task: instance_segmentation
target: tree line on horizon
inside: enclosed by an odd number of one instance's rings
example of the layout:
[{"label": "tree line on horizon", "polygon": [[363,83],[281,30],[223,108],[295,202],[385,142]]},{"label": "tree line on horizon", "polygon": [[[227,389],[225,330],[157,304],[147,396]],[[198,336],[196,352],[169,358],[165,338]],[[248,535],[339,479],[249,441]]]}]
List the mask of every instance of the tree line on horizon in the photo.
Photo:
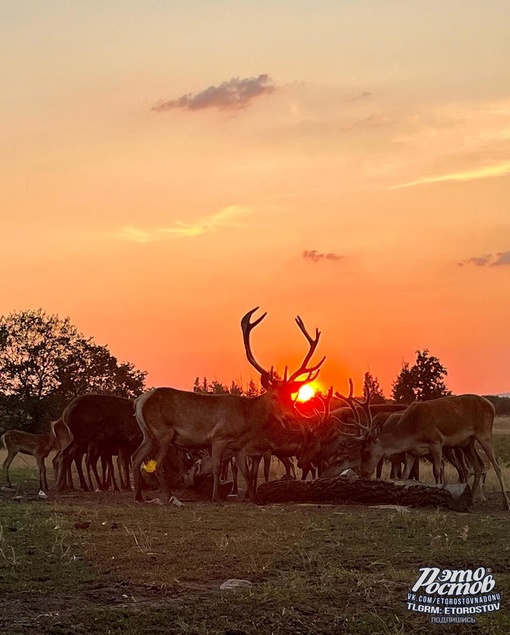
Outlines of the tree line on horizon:
[{"label": "tree line on horizon", "polygon": [[[119,362],[106,346],[96,344],[92,337],[85,337],[67,318],[63,319],[39,309],[16,312],[0,317],[0,430],[13,428],[36,432],[46,431],[49,422],[58,418],[67,404],[77,396],[88,393],[110,394],[133,399],[147,390],[146,381],[147,372],[139,370],[130,362]],[[426,349],[416,352],[415,364],[404,363],[392,385],[391,399],[398,403],[428,400],[451,394],[444,381],[448,370]],[[245,387],[235,379],[229,384],[197,376],[192,387],[195,393],[242,395],[252,397],[262,394],[263,388],[251,379]],[[364,375],[374,403],[388,401],[375,377],[369,371]],[[495,406],[497,415],[510,415],[510,398],[487,396]]]}]

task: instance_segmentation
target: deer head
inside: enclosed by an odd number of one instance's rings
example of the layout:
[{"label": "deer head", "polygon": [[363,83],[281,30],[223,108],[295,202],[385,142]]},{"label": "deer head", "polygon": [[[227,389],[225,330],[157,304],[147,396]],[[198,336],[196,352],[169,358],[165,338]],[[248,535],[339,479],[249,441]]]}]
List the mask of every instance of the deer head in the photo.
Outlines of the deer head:
[{"label": "deer head", "polygon": [[266,391],[274,395],[281,403],[287,405],[290,409],[294,406],[291,396],[297,392],[301,386],[312,381],[318,376],[320,369],[326,358],[325,356],[317,363],[310,366],[310,362],[318,345],[321,333],[316,329],[314,338],[309,334],[302,319],[298,316],[296,322],[307,341],[309,346],[306,354],[299,367],[289,375],[288,367],[285,367],[283,379],[277,376],[273,368],[269,370],[263,367],[256,359],[252,351],[250,341],[250,335],[253,329],[266,317],[267,313],[252,321],[250,320],[259,307],[256,307],[244,315],[241,321],[241,325],[246,355],[249,362],[260,374],[262,385]]}]

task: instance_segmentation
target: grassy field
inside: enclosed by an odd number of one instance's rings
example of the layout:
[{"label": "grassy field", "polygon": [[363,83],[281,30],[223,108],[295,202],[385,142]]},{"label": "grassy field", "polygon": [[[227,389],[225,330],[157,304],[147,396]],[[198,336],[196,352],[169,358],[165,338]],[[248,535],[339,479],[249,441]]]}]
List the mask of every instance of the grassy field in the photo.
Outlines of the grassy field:
[{"label": "grassy field", "polygon": [[[19,484],[20,501],[12,500],[13,492],[0,492],[0,634],[12,635],[48,633],[54,635],[72,634],[216,634],[294,633],[303,634],[374,633],[510,633],[510,567],[509,514],[501,511],[501,501],[492,479],[488,487],[488,501],[469,514],[430,510],[402,510],[356,506],[279,505],[260,507],[233,501],[222,504],[188,503],[184,509],[132,503],[132,494],[96,493],[38,499],[36,474],[29,457],[30,466],[18,458],[11,479]],[[491,567],[501,596],[501,611],[477,618],[477,625],[431,626],[428,617],[407,611],[406,596],[423,566],[446,568]],[[510,463],[510,437],[498,431],[494,442],[502,462]],[[219,591],[220,584],[231,577],[249,580],[254,586],[243,590]],[[508,484],[510,469],[504,469]]]}]

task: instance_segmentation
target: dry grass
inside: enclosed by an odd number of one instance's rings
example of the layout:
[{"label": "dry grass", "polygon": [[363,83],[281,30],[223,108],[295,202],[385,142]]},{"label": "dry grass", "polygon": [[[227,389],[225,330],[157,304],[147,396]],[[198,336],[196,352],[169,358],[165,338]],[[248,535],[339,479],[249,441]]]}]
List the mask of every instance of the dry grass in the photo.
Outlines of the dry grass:
[{"label": "dry grass", "polygon": [[[428,618],[408,612],[404,600],[422,565],[458,568],[492,566],[504,602],[501,612],[480,618],[477,627],[442,628],[440,632],[501,634],[510,632],[509,604],[504,589],[510,585],[510,548],[507,539],[508,514],[495,510],[494,500],[482,511],[470,514],[423,510],[400,513],[392,509],[377,509],[358,506],[256,506],[239,503],[222,504],[194,503],[183,509],[134,504],[129,494],[78,494],[61,502],[3,503],[3,550],[8,554],[13,548],[17,562],[6,562],[0,569],[0,630],[13,635],[33,633],[105,635],[109,633],[193,634],[200,635],[295,633],[302,635],[430,633]],[[249,579],[255,586],[238,592],[219,592],[220,583],[228,578]]]},{"label": "dry grass", "polygon": [[[509,598],[504,590],[510,588],[510,546],[507,539],[509,514],[501,511],[499,488],[491,469],[488,502],[479,504],[472,514],[424,510],[399,511],[358,506],[320,506],[278,505],[262,507],[235,502],[222,504],[192,503],[181,509],[133,503],[132,494],[90,493],[17,503],[8,501],[6,492],[1,503],[0,555],[0,632],[15,635],[38,633],[57,635],[84,634],[88,635],[125,634],[254,635],[260,633],[315,635],[429,633],[432,627],[426,617],[407,612],[405,598],[421,566],[460,568],[491,566],[503,596],[502,611],[479,618],[476,626],[441,627],[436,632],[505,634],[510,632]],[[18,483],[20,493],[37,494],[37,473],[31,456],[25,461],[17,457],[11,478]],[[220,583],[228,578],[249,579],[255,586],[238,592],[219,592]],[[495,435],[496,450],[501,459],[510,458],[510,435]],[[274,461],[272,472],[280,476],[284,469]],[[504,471],[510,484],[510,467]]]}]

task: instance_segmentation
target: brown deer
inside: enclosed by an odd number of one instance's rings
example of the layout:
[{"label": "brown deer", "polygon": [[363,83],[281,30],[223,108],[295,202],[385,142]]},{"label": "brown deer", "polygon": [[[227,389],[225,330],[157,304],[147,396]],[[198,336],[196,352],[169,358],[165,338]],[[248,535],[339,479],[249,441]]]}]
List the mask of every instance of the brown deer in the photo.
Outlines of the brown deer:
[{"label": "brown deer", "polygon": [[379,460],[385,456],[393,456],[401,452],[406,452],[406,461],[403,478],[408,478],[416,457],[431,455],[434,476],[436,483],[441,483],[441,462],[444,448],[461,448],[468,458],[475,472],[473,488],[473,499],[477,497],[483,470],[476,455],[475,443],[478,442],[483,448],[497,475],[502,493],[504,510],[510,510],[510,501],[504,487],[502,471],[495,457],[492,441],[492,431],[495,412],[492,403],[481,396],[469,394],[465,395],[444,397],[432,400],[412,403],[400,417],[396,417],[392,425],[388,422],[382,427],[374,424],[374,419],[370,411],[370,392],[365,385],[365,398],[361,400],[354,398],[352,380],[350,380],[350,393],[348,398],[336,393],[337,397],[344,399],[351,409],[354,416],[349,424],[353,432],[343,432],[362,443],[361,456],[361,475],[369,478],[375,469]]},{"label": "brown deer", "polygon": [[[156,476],[158,476],[158,468],[172,444],[190,448],[211,447],[213,470],[213,501],[217,501],[223,451],[232,449],[247,486],[247,497],[252,498],[254,494],[248,473],[244,448],[261,436],[266,436],[276,429],[284,429],[289,419],[294,417],[292,397],[301,386],[317,376],[325,358],[313,366],[308,366],[319,342],[320,332],[316,329],[315,338],[310,337],[300,317],[296,317],[296,322],[309,344],[309,349],[299,368],[289,378],[287,367],[283,379],[277,378],[273,370],[266,370],[256,360],[250,347],[250,332],[265,318],[266,313],[251,323],[250,318],[259,307],[255,307],[240,320],[246,354],[249,362],[261,374],[261,382],[266,392],[258,397],[200,394],[169,388],[156,388],[142,395],[135,402],[136,417],[143,434],[143,441],[132,457],[136,501],[142,500],[140,470],[143,463],[149,456],[156,461]],[[172,495],[162,478],[160,484],[167,502]],[[306,375],[305,381],[298,379]]]},{"label": "brown deer", "polygon": [[[302,442],[298,454],[298,467],[304,471],[311,465],[316,465],[319,478],[328,467],[328,474],[335,465],[334,470],[358,467],[361,461],[360,452],[361,447],[359,442],[348,438],[341,432],[347,429],[353,414],[350,406],[337,406],[343,401],[338,398],[332,400],[332,387],[327,396],[316,395],[319,402],[319,407],[314,409],[314,415],[304,428]],[[377,417],[377,421],[385,420],[392,415],[405,410],[407,406],[396,404],[370,404],[370,414]]]},{"label": "brown deer", "polygon": [[7,430],[0,438],[8,453],[2,467],[8,486],[12,487],[9,475],[9,468],[15,456],[20,453],[34,456],[39,472],[39,489],[45,491],[49,490],[46,475],[45,459],[52,450],[57,449],[56,440],[52,433],[44,434],[35,434],[23,431],[15,430]]},{"label": "brown deer", "polygon": [[[101,446],[113,446],[126,449],[131,454],[141,441],[142,436],[134,415],[134,404],[132,400],[110,395],[89,394],[75,398],[63,411],[61,419],[70,431],[71,439],[67,446],[63,448],[59,456],[57,484],[59,491],[63,491],[66,487],[66,476],[74,458],[87,451],[90,441]],[[88,487],[81,471],[79,471],[80,483],[83,490],[87,491]],[[129,482],[129,474],[124,474],[123,482]]]},{"label": "brown deer", "polygon": [[[56,439],[56,447],[57,451],[52,460],[52,465],[54,470],[55,482],[58,482],[58,468],[61,451],[72,441],[72,436],[69,430],[62,420],[61,417],[51,423],[51,430],[53,435]],[[69,467],[65,479],[66,485],[66,489],[70,490],[74,489],[71,466]],[[74,458],[77,469],[81,470],[82,456]]]}]

